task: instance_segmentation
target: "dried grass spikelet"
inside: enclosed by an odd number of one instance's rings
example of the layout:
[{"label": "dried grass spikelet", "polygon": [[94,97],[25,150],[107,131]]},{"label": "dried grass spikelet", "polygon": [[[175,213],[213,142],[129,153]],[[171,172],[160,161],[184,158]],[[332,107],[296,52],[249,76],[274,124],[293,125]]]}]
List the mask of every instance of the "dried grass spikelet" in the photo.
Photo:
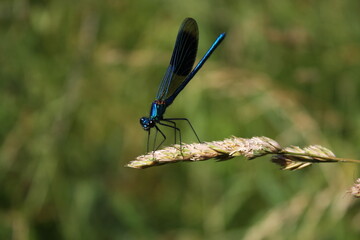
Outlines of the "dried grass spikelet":
[{"label": "dried grass spikelet", "polygon": [[281,166],[283,170],[295,170],[303,168],[308,166],[316,162],[337,162],[332,158],[335,158],[335,154],[327,148],[317,145],[313,145],[303,148],[301,148],[296,146],[292,146],[284,148],[279,154],[272,156],[271,161]]},{"label": "dried grass spikelet", "polygon": [[360,198],[360,178],[358,178],[355,183],[348,192],[352,195],[357,198]]},{"label": "dried grass spikelet", "polygon": [[128,167],[141,169],[165,164],[186,161],[190,162],[207,160],[213,158],[218,161],[227,160],[238,156],[242,156],[250,160],[264,155],[271,154],[273,162],[281,166],[283,170],[297,170],[308,166],[313,163],[338,162],[349,162],[360,163],[360,161],[351,159],[337,158],[332,151],[322,146],[317,145],[313,145],[302,148],[294,146],[283,148],[274,140],[263,136],[261,137],[253,137],[249,139],[245,138],[232,137],[221,141],[187,144],[179,145],[175,145],[140,156],[126,165]]},{"label": "dried grass spikelet", "polygon": [[222,141],[218,141],[199,143],[176,145],[172,146],[143,155],[140,156],[125,166],[139,169],[182,161],[202,161],[214,158],[219,161],[226,160],[239,156],[243,156],[248,159],[252,159],[258,157],[271,153],[274,154],[278,153],[281,149],[280,145],[275,141],[266,137],[255,137],[248,139],[235,137],[231,137]]},{"label": "dried grass spikelet", "polygon": [[[189,144],[175,145],[151,152],[145,155],[138,156],[135,160],[129,162],[126,166],[132,168],[142,169],[150,167],[157,166],[169,163],[202,161],[212,159],[219,161],[228,160],[238,156],[242,156],[249,160],[269,154],[272,155],[271,161],[281,166],[282,170],[296,170],[301,169],[315,163],[344,162],[360,163],[359,160],[341,158],[337,158],[332,151],[322,146],[316,145],[312,145],[302,148],[297,146],[293,146],[282,148],[279,143],[269,138],[263,137],[253,137],[249,139],[243,138],[233,137],[220,141],[197,143]],[[360,198],[360,178],[348,192],[352,194],[355,198]]]}]

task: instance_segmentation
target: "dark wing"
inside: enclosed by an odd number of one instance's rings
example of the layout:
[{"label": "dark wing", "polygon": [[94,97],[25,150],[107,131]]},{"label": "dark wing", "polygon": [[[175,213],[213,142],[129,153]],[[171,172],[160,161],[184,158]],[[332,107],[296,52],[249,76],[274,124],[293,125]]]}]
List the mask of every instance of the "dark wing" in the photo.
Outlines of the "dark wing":
[{"label": "dark wing", "polygon": [[179,30],[173,52],[170,63],[168,67],[164,77],[159,88],[156,98],[158,100],[165,100],[171,96],[182,83],[186,78],[191,71],[193,67],[196,57],[198,46],[199,33],[197,24],[195,20],[191,18],[186,18],[183,22]]}]

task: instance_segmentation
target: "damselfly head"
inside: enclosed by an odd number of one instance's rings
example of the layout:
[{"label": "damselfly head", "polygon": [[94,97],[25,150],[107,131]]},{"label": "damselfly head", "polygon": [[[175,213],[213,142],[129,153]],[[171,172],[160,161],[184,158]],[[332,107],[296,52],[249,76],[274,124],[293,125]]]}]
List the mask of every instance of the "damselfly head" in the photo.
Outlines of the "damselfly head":
[{"label": "damselfly head", "polygon": [[155,126],[155,121],[151,120],[151,119],[146,117],[142,117],[141,119],[140,117],[140,123],[143,129],[147,131],[151,128]]}]

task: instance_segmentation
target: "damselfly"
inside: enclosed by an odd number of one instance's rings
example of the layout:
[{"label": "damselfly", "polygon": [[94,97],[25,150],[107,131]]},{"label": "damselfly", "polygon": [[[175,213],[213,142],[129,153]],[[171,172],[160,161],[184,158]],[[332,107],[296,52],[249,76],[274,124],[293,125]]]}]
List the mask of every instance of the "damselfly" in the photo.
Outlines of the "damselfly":
[{"label": "damselfly", "polygon": [[150,129],[155,128],[162,135],[163,139],[156,149],[166,140],[166,136],[160,129],[158,125],[169,127],[175,129],[175,143],[176,141],[176,131],[179,132],[180,145],[181,143],[181,134],[180,130],[176,125],[175,121],[180,120],[187,121],[199,142],[200,142],[199,138],[190,122],[187,118],[164,118],[164,114],[166,110],[172,103],[179,93],[180,93],[199,70],[225,37],[225,33],[220,34],[206,53],[196,66],[194,69],[192,69],[195,62],[198,46],[199,35],[197,23],[193,18],[186,18],[180,27],[175,44],[170,63],[166,71],[157,93],[155,101],[151,105],[149,117],[143,117],[140,119],[140,123],[144,130],[148,131],[147,152],[149,149]]}]

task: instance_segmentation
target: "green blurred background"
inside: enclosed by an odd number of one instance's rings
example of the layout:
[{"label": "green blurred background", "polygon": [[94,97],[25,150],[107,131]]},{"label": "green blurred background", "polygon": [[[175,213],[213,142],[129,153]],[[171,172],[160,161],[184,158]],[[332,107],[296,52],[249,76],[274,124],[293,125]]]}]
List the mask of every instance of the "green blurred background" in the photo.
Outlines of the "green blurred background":
[{"label": "green blurred background", "polygon": [[[287,239],[360,239],[360,203],[346,192],[360,174],[358,165],[351,164],[322,164],[293,172],[281,171],[265,157],[250,162],[239,158],[220,163],[214,161],[186,164],[175,164],[143,170],[124,168],[125,163],[145,153],[147,136],[139,124],[139,117],[147,115],[161,79],[169,62],[178,29],[185,16],[197,19],[200,32],[198,60],[221,32],[227,32],[226,39],[166,113],[166,117],[188,117],[203,141],[219,140],[234,135],[241,137],[266,136],[274,139],[284,146],[318,144],[330,148],[338,157],[360,158],[360,13],[360,2],[356,0],[300,1],[253,1],[219,0],[201,1],[119,0],[89,1],[1,0],[0,7],[0,239]],[[195,142],[196,138],[185,123],[181,127],[185,142]],[[172,144],[173,137],[169,138],[165,145]],[[170,136],[174,132],[163,130]]]}]

